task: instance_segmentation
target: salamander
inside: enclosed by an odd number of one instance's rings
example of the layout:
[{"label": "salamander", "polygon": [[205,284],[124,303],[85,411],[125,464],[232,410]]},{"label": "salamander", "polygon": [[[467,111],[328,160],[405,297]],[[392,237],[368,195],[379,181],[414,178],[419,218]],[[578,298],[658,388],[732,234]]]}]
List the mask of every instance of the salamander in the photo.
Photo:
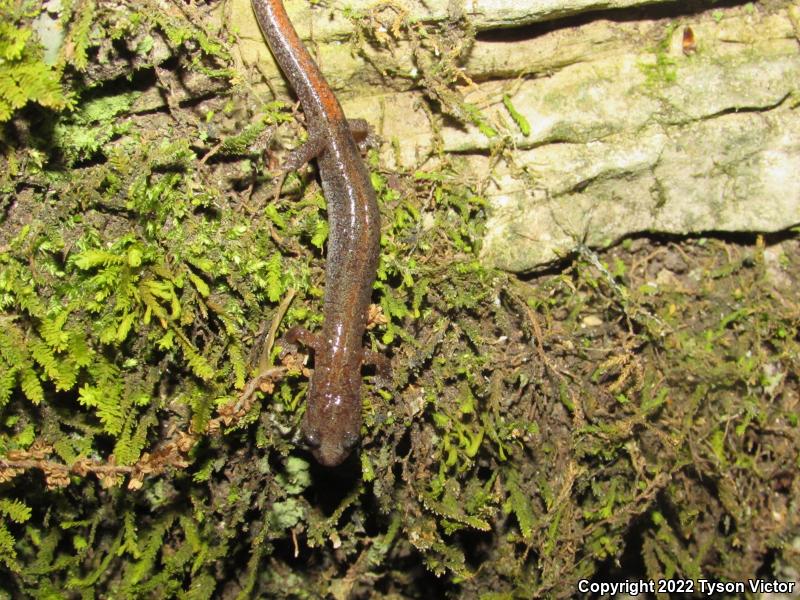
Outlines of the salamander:
[{"label": "salamander", "polygon": [[284,166],[285,171],[294,170],[312,159],[316,159],[327,206],[329,225],[322,328],[318,336],[296,327],[284,336],[290,341],[299,341],[313,348],[315,365],[307,395],[307,406],[302,426],[304,436],[318,462],[326,466],[336,466],[345,460],[359,441],[361,422],[361,368],[365,355],[362,345],[370,299],[379,257],[380,219],[376,196],[354,135],[354,122],[348,122],[335,95],[296,32],[280,0],[251,0],[255,15],[275,59],[299,100],[308,130],[308,142],[289,156]]}]

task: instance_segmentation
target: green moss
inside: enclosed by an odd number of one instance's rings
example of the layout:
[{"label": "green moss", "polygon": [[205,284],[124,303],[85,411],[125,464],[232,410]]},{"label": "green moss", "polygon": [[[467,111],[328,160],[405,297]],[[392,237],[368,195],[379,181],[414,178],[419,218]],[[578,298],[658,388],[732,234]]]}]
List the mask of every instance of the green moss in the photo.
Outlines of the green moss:
[{"label": "green moss", "polygon": [[651,87],[660,86],[674,83],[677,78],[677,61],[668,55],[670,42],[675,30],[679,27],[679,23],[670,23],[665,29],[664,36],[653,50],[654,62],[640,63],[639,68],[645,76],[647,85]]},{"label": "green moss", "polygon": [[32,24],[33,19],[42,10],[34,3],[17,0],[1,0],[0,5],[0,15],[4,15],[0,21],[0,124],[9,120],[15,112],[30,102],[34,102],[44,107],[59,110],[74,106],[74,95],[62,87],[60,70],[45,62],[42,47],[33,33]]}]

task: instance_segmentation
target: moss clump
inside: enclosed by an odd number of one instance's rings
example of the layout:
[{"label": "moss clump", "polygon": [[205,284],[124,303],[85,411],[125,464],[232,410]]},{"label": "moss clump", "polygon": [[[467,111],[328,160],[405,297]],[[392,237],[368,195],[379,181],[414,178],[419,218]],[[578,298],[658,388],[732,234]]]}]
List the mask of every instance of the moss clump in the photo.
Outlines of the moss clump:
[{"label": "moss clump", "polygon": [[0,124],[9,120],[15,112],[30,102],[34,102],[43,107],[59,110],[73,106],[75,96],[61,85],[61,69],[55,65],[47,64],[41,46],[36,43],[31,24],[33,18],[39,15],[42,9],[37,3],[20,0],[1,0],[0,5],[0,14],[4,15],[0,25]]}]

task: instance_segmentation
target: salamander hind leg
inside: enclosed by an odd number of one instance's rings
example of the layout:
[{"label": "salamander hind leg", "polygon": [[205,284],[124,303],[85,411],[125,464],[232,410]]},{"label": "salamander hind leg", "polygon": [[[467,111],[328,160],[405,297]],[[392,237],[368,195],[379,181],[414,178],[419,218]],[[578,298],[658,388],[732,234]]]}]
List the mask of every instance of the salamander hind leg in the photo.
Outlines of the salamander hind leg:
[{"label": "salamander hind leg", "polygon": [[307,141],[297,148],[291,151],[281,167],[281,170],[286,173],[297,170],[314,159],[320,156],[324,149],[325,145],[325,141],[322,135],[314,136],[310,135]]},{"label": "salamander hind leg", "polygon": [[372,129],[367,121],[359,118],[360,119],[348,119],[347,123],[351,134],[358,145],[360,151],[363,153],[369,148],[378,146],[378,141]]},{"label": "salamander hind leg", "polygon": [[324,141],[321,135],[315,137],[311,137],[303,144],[291,152],[280,168],[280,175],[275,189],[274,198],[277,203],[282,187],[288,173],[296,171],[320,155],[324,149]]}]

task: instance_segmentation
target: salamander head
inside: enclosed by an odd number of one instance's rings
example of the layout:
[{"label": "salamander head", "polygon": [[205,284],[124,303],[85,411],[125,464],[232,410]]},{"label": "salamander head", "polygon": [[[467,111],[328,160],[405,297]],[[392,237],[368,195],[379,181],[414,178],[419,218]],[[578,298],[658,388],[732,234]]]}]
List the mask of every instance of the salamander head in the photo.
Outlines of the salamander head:
[{"label": "salamander head", "polygon": [[305,436],[306,442],[315,458],[321,465],[328,467],[334,467],[339,465],[346,460],[360,439],[357,434],[350,433],[334,438],[324,435],[320,435],[318,432],[305,428]]},{"label": "salamander head", "polygon": [[337,386],[311,386],[303,427],[303,433],[307,443],[317,461],[324,466],[333,467],[343,463],[358,443],[361,423],[361,403],[359,386],[354,391],[351,386],[348,393],[332,389]]}]

